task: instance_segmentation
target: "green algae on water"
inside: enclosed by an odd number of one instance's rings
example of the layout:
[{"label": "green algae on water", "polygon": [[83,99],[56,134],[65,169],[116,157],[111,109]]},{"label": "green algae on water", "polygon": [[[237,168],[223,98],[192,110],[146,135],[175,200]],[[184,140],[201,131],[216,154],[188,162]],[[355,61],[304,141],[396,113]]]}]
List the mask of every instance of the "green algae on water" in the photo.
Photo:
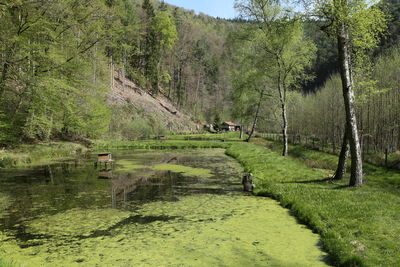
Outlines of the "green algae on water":
[{"label": "green algae on water", "polygon": [[322,259],[327,255],[318,248],[319,237],[310,230],[296,222],[295,218],[289,215],[288,210],[281,208],[277,202],[270,199],[234,194],[222,196],[218,195],[205,194],[181,197],[178,202],[153,202],[144,204],[138,212],[143,218],[162,218],[168,216],[176,219],[164,220],[154,220],[148,223],[131,222],[113,230],[109,235],[83,239],[64,244],[58,242],[57,238],[40,246],[31,247],[24,249],[10,245],[7,250],[11,259],[18,259],[22,262],[29,260],[33,265],[54,266],[77,266],[78,262],[88,266],[208,266],[327,266]]},{"label": "green algae on water", "polygon": [[195,168],[182,165],[170,164],[161,164],[153,166],[155,170],[173,171],[171,172],[182,173],[183,175],[190,176],[195,176],[207,178],[207,177],[211,177],[213,176],[211,172],[211,170],[207,169],[199,168]]},{"label": "green algae on water", "polygon": [[41,218],[31,221],[27,226],[27,232],[38,235],[38,234],[54,236],[87,236],[91,234],[95,231],[99,231],[107,229],[131,215],[131,213],[117,210],[115,209],[92,209],[88,210],[84,209],[74,209],[50,216],[44,216]]},{"label": "green algae on water", "polygon": [[11,206],[12,202],[11,198],[6,194],[0,192],[0,217],[1,219],[4,215],[2,214]]},{"label": "green algae on water", "polygon": [[11,204],[11,199],[7,194],[0,192],[0,212],[6,210]]},{"label": "green algae on water", "polygon": [[[127,191],[116,196],[117,205],[113,205],[111,199],[112,182],[97,179],[96,171],[94,177],[83,181],[110,186],[97,188],[98,192],[82,183],[74,184],[74,188],[79,184],[79,194],[74,194],[72,209],[53,215],[38,217],[22,224],[29,240],[15,238],[15,232],[11,229],[4,233],[0,232],[0,256],[24,267],[27,263],[31,266],[211,266],[326,266],[322,259],[327,255],[318,247],[319,237],[303,226],[298,224],[294,218],[275,201],[267,198],[257,198],[240,192],[240,175],[242,170],[238,163],[224,155],[222,149],[209,155],[207,151],[161,154],[155,156],[151,153],[124,155],[124,161],[129,155],[135,158],[129,162],[144,164],[150,168],[163,168],[180,174],[144,170],[156,177],[154,181],[149,180],[134,191]],[[129,185],[130,180],[142,176],[141,171],[133,173],[121,173],[114,176]],[[93,196],[101,196],[100,192],[104,193],[103,197],[109,206],[117,207],[122,210],[102,209],[104,202],[93,206]],[[223,194],[213,190],[193,190],[192,187],[223,189],[229,186],[229,190],[223,190]],[[195,168],[170,164],[158,164],[163,162],[184,164]],[[189,177],[194,169],[197,173],[198,177]],[[199,170],[205,170],[206,176],[199,176]],[[95,210],[81,207],[100,207]],[[65,188],[61,187],[59,193],[63,193]]]},{"label": "green algae on water", "polygon": [[117,165],[119,166],[116,171],[116,172],[120,172],[125,173],[133,172],[139,169],[143,169],[147,167],[146,166],[138,163],[137,161],[131,160],[123,159],[117,161]]}]

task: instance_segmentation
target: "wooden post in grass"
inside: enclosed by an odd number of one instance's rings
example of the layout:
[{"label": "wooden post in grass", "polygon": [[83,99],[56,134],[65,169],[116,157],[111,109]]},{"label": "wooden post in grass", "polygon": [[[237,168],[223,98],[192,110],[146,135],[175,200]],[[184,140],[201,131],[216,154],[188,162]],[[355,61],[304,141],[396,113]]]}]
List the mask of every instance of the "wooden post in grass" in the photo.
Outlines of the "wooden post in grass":
[{"label": "wooden post in grass", "polygon": [[245,173],[242,178],[242,180],[243,190],[247,192],[252,192],[255,187],[254,183],[253,182],[253,175],[250,173]]}]

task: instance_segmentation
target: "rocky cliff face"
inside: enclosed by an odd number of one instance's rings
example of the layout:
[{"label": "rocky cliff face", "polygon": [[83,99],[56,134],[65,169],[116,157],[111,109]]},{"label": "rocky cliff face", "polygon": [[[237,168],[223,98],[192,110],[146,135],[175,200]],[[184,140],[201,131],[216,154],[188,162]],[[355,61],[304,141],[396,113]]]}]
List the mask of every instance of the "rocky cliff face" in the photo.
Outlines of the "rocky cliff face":
[{"label": "rocky cliff face", "polygon": [[201,129],[200,125],[193,121],[190,116],[179,111],[167,97],[161,94],[154,96],[149,93],[145,90],[137,86],[135,83],[128,79],[123,80],[117,71],[115,75],[114,85],[111,92],[108,96],[108,102],[113,105],[128,105],[134,108],[138,113],[143,114],[144,117],[156,121],[158,124],[163,126],[167,132],[176,133],[190,133],[197,132]]}]

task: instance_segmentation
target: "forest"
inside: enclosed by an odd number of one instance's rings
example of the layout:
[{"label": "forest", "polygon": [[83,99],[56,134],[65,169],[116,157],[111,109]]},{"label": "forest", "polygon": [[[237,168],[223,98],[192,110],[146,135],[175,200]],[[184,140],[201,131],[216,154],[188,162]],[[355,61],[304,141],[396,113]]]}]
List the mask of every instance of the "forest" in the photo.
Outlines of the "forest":
[{"label": "forest", "polygon": [[[110,121],[123,120],[127,121],[134,118],[130,112],[107,104],[107,95],[114,82],[114,73],[117,72],[153,94],[164,94],[179,108],[188,111],[196,121],[211,120],[211,116],[224,109],[224,105],[219,105],[229,89],[229,80],[227,72],[224,67],[224,45],[227,34],[235,27],[231,22],[200,15],[161,3],[148,1],[114,0],[68,1],[8,1],[0,4],[1,81],[1,115],[0,142],[5,145],[58,138],[63,139],[71,139],[83,137],[94,138],[110,136],[119,131],[118,125],[111,125]],[[136,118],[138,124],[151,124],[151,122]]]}]

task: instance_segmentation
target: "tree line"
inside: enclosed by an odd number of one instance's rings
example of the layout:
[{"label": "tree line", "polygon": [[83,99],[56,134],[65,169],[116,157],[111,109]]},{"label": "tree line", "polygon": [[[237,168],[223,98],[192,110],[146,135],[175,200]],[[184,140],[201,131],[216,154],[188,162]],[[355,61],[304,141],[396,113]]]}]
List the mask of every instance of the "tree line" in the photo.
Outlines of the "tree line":
[{"label": "tree line", "polygon": [[[399,77],[400,51],[399,47],[392,47],[379,56],[374,62],[369,83],[361,82],[355,87],[356,101],[356,108],[361,147],[364,158],[372,160],[379,157],[382,164],[385,159],[388,166],[388,156],[400,151],[400,123],[398,114],[400,110],[399,85]],[[341,107],[342,101],[339,89],[341,85],[338,75],[333,75],[317,93],[305,95],[298,93],[291,94],[291,109],[289,113],[291,127],[289,131],[292,136],[299,138],[311,137],[318,140],[319,146],[335,153],[339,152],[341,147],[341,138],[344,131],[344,113]]]}]

